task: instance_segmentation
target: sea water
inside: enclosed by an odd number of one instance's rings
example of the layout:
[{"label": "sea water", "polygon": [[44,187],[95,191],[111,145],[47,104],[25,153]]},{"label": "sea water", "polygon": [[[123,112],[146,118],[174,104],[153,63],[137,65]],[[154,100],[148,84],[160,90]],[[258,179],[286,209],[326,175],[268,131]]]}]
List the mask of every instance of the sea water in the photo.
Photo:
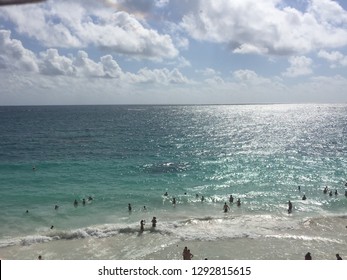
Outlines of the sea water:
[{"label": "sea water", "polygon": [[[161,106],[140,105],[118,106],[46,106],[0,107],[0,257],[7,259],[35,259],[40,254],[46,259],[181,259],[184,246],[188,246],[196,259],[302,259],[309,250],[315,259],[334,259],[336,252],[347,259],[347,198],[344,193],[347,176],[347,104],[312,104],[290,105],[274,104],[269,105]],[[334,192],[332,196],[322,193],[325,186]],[[154,216],[159,220],[155,229],[150,226]],[[292,214],[287,212],[289,199],[293,204]],[[226,201],[231,210],[224,214],[223,206]],[[145,220],[145,230],[140,232],[140,220]],[[234,196],[234,203],[229,203],[229,195]],[[236,206],[236,199],[241,199],[241,207]],[[308,200],[301,200],[304,193]],[[78,203],[77,208],[73,204],[75,199]],[[176,197],[176,206],[171,202]],[[129,202],[133,210],[128,211]]]}]

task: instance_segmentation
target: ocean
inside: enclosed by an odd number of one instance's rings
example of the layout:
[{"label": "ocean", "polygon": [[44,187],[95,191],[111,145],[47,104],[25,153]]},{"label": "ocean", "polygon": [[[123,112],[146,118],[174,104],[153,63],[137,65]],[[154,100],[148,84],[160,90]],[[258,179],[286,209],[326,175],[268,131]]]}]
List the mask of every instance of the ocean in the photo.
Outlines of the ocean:
[{"label": "ocean", "polygon": [[[40,106],[0,107],[0,259],[37,259],[39,254],[45,259],[65,260],[108,259],[129,260],[182,259],[182,249],[188,246],[196,259],[301,260],[308,251],[316,259],[335,259],[336,252],[347,259],[347,199],[345,195],[347,178],[347,104],[264,104],[258,105],[161,106],[157,105]],[[288,213],[288,200],[293,204],[293,213]],[[157,217],[157,226],[152,228],[151,219]],[[333,195],[322,193],[326,185]],[[140,230],[140,220],[145,220],[144,231]],[[224,213],[223,206],[226,202],[230,211]],[[237,198],[241,200],[241,206],[236,205]],[[228,202],[231,194],[235,202]]]}]

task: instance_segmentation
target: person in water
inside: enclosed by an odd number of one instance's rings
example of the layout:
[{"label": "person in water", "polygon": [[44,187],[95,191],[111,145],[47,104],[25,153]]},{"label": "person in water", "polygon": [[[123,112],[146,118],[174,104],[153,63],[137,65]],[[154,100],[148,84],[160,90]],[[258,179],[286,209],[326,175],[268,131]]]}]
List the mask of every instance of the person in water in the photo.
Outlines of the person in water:
[{"label": "person in water", "polygon": [[74,203],[74,207],[77,207],[78,206],[78,202],[75,198]]},{"label": "person in water", "polygon": [[292,204],[290,200],[288,202],[288,214],[292,213]]},{"label": "person in water", "polygon": [[141,220],[140,223],[140,230],[141,232],[144,231],[145,220]]},{"label": "person in water", "polygon": [[175,196],[172,200],[172,204],[175,205],[176,205],[176,200]]},{"label": "person in water", "polygon": [[342,260],[341,256],[338,254],[336,254],[336,259],[338,260]]},{"label": "person in water", "polygon": [[234,197],[233,199],[233,195],[230,195],[229,199],[229,203],[233,203]]},{"label": "person in water", "polygon": [[156,217],[153,217],[152,222],[151,220],[152,224],[152,227],[155,228],[157,223]]},{"label": "person in water", "polygon": [[230,207],[228,206],[226,202],[225,203],[223,207],[224,213],[228,212],[229,209],[230,211]]},{"label": "person in water", "polygon": [[241,202],[239,197],[237,201],[237,206],[241,207],[239,206],[241,206]]},{"label": "person in water", "polygon": [[132,211],[132,207],[130,203],[128,205],[128,211],[131,212]]},{"label": "person in water", "polygon": [[326,185],[323,191],[324,194],[327,194],[328,190],[328,187]]},{"label": "person in water", "polygon": [[307,198],[305,194],[304,194],[302,198],[302,200],[306,200]]}]

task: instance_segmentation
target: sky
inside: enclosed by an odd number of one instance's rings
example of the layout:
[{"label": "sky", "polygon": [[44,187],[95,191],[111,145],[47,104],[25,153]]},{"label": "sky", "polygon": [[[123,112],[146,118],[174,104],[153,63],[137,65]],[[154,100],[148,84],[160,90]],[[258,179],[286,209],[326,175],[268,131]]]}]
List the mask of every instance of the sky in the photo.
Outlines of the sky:
[{"label": "sky", "polygon": [[87,104],[233,104],[258,103],[347,103],[347,0],[136,0],[49,0],[40,3],[19,5],[0,6],[0,105],[64,105]]}]

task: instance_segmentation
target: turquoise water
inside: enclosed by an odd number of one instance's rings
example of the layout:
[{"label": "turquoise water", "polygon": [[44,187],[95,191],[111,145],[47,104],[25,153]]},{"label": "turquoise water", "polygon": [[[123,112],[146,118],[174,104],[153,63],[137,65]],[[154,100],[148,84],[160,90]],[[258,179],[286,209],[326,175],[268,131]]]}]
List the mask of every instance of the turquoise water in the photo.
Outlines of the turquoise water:
[{"label": "turquoise water", "polygon": [[[299,226],[309,219],[347,219],[347,199],[344,194],[347,175],[347,104],[323,105],[306,104],[301,105],[246,105],[212,106],[54,106],[28,107],[0,107],[0,225],[0,254],[8,258],[26,258],[18,252],[24,248],[33,248],[37,244],[48,247],[58,241],[75,242],[82,239],[87,240],[114,238],[135,238],[138,232],[140,219],[146,219],[148,229],[152,215],[158,218],[158,230],[161,234],[163,248],[177,241],[227,241],[234,238],[272,238],[281,234],[288,227],[297,231],[294,235],[316,238],[321,235],[319,229],[316,237],[312,237],[312,230]],[[231,213],[223,214],[222,207],[230,195],[241,199],[242,207],[231,206]],[[341,232],[341,236],[324,236],[322,246],[331,239],[334,244],[345,244],[345,232]],[[339,193],[331,197],[322,193],[324,185]],[[91,252],[88,256],[77,253],[73,258],[99,258],[98,254]],[[131,258],[125,254],[115,255],[104,253],[103,258]],[[287,200],[293,201],[294,210],[291,216],[287,214]],[[145,258],[154,252],[146,247],[145,252],[133,258]],[[90,197],[94,198],[83,206],[81,201]],[[171,200],[175,196],[178,205],[173,206]],[[264,228],[264,224],[271,225],[271,232]],[[79,202],[78,208],[72,205],[75,199]],[[128,213],[128,203],[132,205],[133,211]],[[52,253],[52,258],[64,258]],[[324,226],[335,224],[328,220]],[[308,200],[300,200],[304,193]],[[153,235],[153,240],[158,239],[158,235]],[[169,196],[162,196],[167,191]],[[201,202],[202,195],[206,201]]]}]

